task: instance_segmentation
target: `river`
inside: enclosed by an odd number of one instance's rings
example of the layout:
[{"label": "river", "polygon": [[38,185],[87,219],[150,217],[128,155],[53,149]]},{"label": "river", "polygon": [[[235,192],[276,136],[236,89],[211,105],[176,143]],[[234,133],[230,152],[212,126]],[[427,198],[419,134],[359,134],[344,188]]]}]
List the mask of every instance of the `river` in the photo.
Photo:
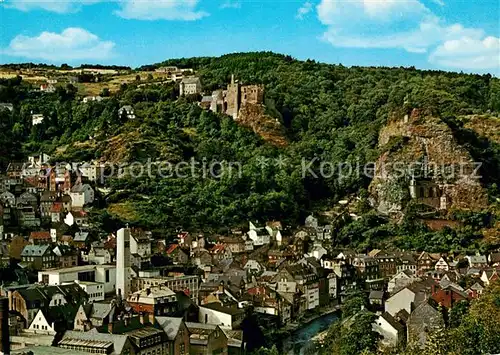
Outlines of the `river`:
[{"label": "river", "polygon": [[303,355],[308,346],[312,345],[311,341],[313,337],[329,328],[332,323],[338,320],[338,312],[332,312],[334,313],[329,313],[317,318],[293,332],[291,336],[285,339],[283,343],[283,354],[290,355]]}]

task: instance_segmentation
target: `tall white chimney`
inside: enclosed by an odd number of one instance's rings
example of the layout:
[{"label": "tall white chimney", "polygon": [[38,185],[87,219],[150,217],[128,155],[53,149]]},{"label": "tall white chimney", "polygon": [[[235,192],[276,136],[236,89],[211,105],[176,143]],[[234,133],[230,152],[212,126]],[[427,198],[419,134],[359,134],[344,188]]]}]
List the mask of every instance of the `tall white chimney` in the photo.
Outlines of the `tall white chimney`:
[{"label": "tall white chimney", "polygon": [[121,228],[117,233],[117,238],[116,275],[116,289],[117,295],[121,295],[122,299],[126,299],[128,295],[130,288],[130,280],[129,276],[130,274],[129,270],[130,266],[130,228]]}]

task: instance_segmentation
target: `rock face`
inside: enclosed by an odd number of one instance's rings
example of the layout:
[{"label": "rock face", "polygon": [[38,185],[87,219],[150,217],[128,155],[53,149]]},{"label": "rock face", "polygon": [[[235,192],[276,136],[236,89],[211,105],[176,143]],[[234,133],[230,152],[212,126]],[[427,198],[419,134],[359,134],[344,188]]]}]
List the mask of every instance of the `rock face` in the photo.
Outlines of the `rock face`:
[{"label": "rock face", "polygon": [[288,145],[285,136],[284,128],[278,120],[266,114],[264,105],[258,104],[247,103],[241,106],[236,122],[241,125],[252,129],[257,134],[261,136],[266,141],[275,146],[282,147]]},{"label": "rock face", "polygon": [[487,206],[487,195],[480,183],[480,178],[478,168],[468,151],[457,143],[450,128],[438,118],[421,116],[418,110],[413,110],[412,114],[404,117],[391,120],[381,131],[379,135],[379,146],[383,152],[376,163],[374,177],[370,186],[370,190],[373,204],[381,214],[401,213],[406,205],[413,200],[422,214],[440,212],[444,213],[452,209],[467,209],[478,210]]}]

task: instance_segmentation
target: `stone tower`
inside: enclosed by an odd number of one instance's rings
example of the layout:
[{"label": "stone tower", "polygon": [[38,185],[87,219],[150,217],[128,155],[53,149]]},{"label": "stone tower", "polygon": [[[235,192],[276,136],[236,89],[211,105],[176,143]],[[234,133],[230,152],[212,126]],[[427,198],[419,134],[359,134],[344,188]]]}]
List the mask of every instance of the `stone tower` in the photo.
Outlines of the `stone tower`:
[{"label": "stone tower", "polygon": [[240,106],[240,86],[239,82],[235,82],[234,76],[233,74],[231,78],[231,82],[227,88],[227,94],[226,98],[227,106],[226,114],[233,117],[235,119],[237,119]]},{"label": "stone tower", "polygon": [[130,287],[130,270],[129,272],[130,264],[130,230],[127,226],[127,228],[121,228],[117,233],[117,246],[116,269],[116,289],[117,295],[123,299],[127,298]]}]

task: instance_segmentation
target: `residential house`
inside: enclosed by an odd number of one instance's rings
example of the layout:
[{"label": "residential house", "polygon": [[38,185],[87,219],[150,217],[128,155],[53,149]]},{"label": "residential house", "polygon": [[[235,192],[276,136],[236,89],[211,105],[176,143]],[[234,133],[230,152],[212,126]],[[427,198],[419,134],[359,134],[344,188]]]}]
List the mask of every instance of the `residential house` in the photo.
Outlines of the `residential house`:
[{"label": "residential house", "polygon": [[22,259],[21,255],[23,250],[26,245],[30,244],[23,236],[19,235],[15,235],[13,238],[12,236],[9,247],[9,252],[10,258],[17,260],[21,260]]},{"label": "residential house", "polygon": [[493,281],[498,281],[500,278],[497,269],[487,269],[483,271],[480,278],[480,279],[483,283],[485,286],[489,286]]},{"label": "residential house", "polygon": [[54,335],[59,332],[62,332],[70,328],[71,330],[74,317],[76,313],[77,307],[70,303],[65,303],[67,304],[60,305],[38,310],[38,311],[29,325],[28,329],[36,334],[41,334]]},{"label": "residential house", "polygon": [[375,308],[382,307],[383,309],[384,293],[385,292],[381,291],[374,290],[369,293],[368,301],[369,299],[369,304],[375,307]]},{"label": "residential house", "polygon": [[68,246],[64,245],[60,244],[62,245],[57,245],[53,250],[54,253],[57,257],[58,261],[58,267],[63,268],[71,267],[74,266],[78,266],[78,255],[77,251],[72,248]]},{"label": "residential house", "polygon": [[82,100],[83,103],[94,102],[99,102],[103,100],[104,99],[100,96],[85,96]]},{"label": "residential house", "polygon": [[125,115],[127,119],[134,119],[136,118],[134,110],[131,105],[124,105],[126,106],[122,106],[118,111],[118,113],[119,117],[123,117]]},{"label": "residential house", "polygon": [[374,259],[378,262],[379,266],[379,273],[381,277],[387,280],[394,276],[397,272],[397,261],[395,255],[381,251],[374,256],[373,255]]},{"label": "residential house", "polygon": [[90,241],[90,234],[89,232],[80,230],[80,231],[75,233],[73,240],[73,244],[77,247],[80,248],[84,248]]},{"label": "residential house", "polygon": [[260,227],[254,226],[256,225],[251,222],[249,222],[249,230],[247,234],[250,240],[252,240],[254,246],[260,246],[271,243],[270,242],[270,237],[271,237],[268,230],[264,227]]},{"label": "residential house", "polygon": [[42,123],[43,123],[44,119],[44,115],[42,114],[33,114],[31,115],[32,119],[32,124],[33,126],[38,125]]},{"label": "residential house", "polygon": [[405,327],[399,322],[390,314],[387,312],[382,313],[384,314],[379,315],[372,325],[373,331],[377,333],[382,337],[381,342],[385,346],[397,348],[405,344],[406,340]]},{"label": "residential house", "polygon": [[94,191],[90,185],[88,184],[76,183],[70,190],[69,195],[71,198],[72,204],[72,208],[78,209],[84,207],[85,205],[93,203],[95,196]]},{"label": "residential house", "polygon": [[177,300],[175,292],[165,286],[159,285],[155,287],[152,287],[137,291],[128,296],[127,302],[134,311],[138,313],[146,313],[150,315],[166,316],[176,311],[177,307]]},{"label": "residential house", "polygon": [[158,324],[163,330],[166,333],[169,343],[167,355],[185,355],[190,354],[190,336],[189,331],[185,323],[182,318],[166,317],[155,317]]},{"label": "residential house", "polygon": [[429,301],[422,302],[411,312],[406,324],[407,326],[407,344],[417,344],[415,345],[422,347],[426,344],[428,335],[444,328],[444,321],[442,313],[429,303]]},{"label": "residential house", "polygon": [[[220,238],[219,239],[219,243],[223,244],[226,248],[230,250],[232,254],[238,254],[243,253],[246,251],[245,246],[245,241],[240,237],[222,237]],[[252,249],[253,251],[253,246]]]},{"label": "residential house", "polygon": [[4,110],[4,109],[9,111],[12,112],[14,107],[13,104],[9,103],[2,103],[4,102],[0,103],[0,110]]},{"label": "residential house", "polygon": [[497,253],[491,253],[488,257],[488,261],[491,266],[500,266],[500,252],[495,252]]},{"label": "residential house", "polygon": [[31,266],[35,270],[41,270],[48,269],[56,267],[58,263],[57,256],[54,254],[50,245],[26,245],[23,250],[21,254],[22,262],[26,264]]},{"label": "residential house", "polygon": [[404,270],[399,272],[390,279],[387,285],[387,290],[390,294],[394,293],[416,281],[418,279],[417,278],[411,270],[407,269]]},{"label": "residential house", "polygon": [[327,250],[320,244],[315,244],[309,251],[308,256],[316,258],[318,260],[320,260],[323,256],[327,254]]},{"label": "residential house", "polygon": [[456,288],[452,285],[449,285],[443,288],[439,287],[434,287],[432,293],[431,298],[435,301],[440,305],[447,308],[447,309],[451,309],[455,304],[461,301],[468,300],[469,298],[468,294],[460,289]]},{"label": "residential house", "polygon": [[104,303],[94,302],[80,305],[74,319],[74,330],[83,331],[87,331],[95,327],[99,327],[114,322],[118,317],[116,303],[114,302],[108,303]]},{"label": "residential house", "polygon": [[475,299],[480,297],[484,291],[484,287],[478,282],[475,283],[465,291],[471,299]]},{"label": "residential house", "polygon": [[[182,265],[188,263],[189,259],[189,257],[187,253],[178,245],[180,244],[171,244],[166,251],[166,255],[170,257],[173,260],[174,264],[178,264]],[[206,261],[205,259],[205,263],[208,264],[211,262],[211,258],[207,251],[208,257]]]},{"label": "residential house", "polygon": [[365,287],[370,290],[379,290],[383,288],[384,280],[380,274],[379,264],[375,258],[361,255],[362,256],[357,256],[353,259],[352,264],[356,269],[358,273],[358,277],[365,281]]},{"label": "residential house", "polygon": [[91,247],[87,255],[84,254],[83,259],[87,262],[91,264],[110,264],[113,260],[113,256],[110,250],[106,248],[98,243],[92,243]]},{"label": "residential house", "polygon": [[76,225],[80,227],[88,227],[88,217],[87,212],[86,212],[82,210],[73,210],[68,212],[64,219],[64,223],[70,226]]},{"label": "residential house", "polygon": [[200,323],[186,322],[187,327],[190,335],[190,355],[200,355],[213,354],[228,355],[228,338],[224,331],[217,325]]},{"label": "residential house", "polygon": [[36,232],[31,232],[28,240],[31,244],[38,245],[48,244],[52,242],[50,231],[40,231]]},{"label": "residential house", "polygon": [[209,253],[211,254],[212,258],[215,263],[219,262],[223,260],[227,260],[232,258],[232,253],[230,249],[228,247],[227,250],[224,244],[216,243],[213,247],[209,249]]},{"label": "residential house", "polygon": [[66,285],[53,286],[43,285],[31,285],[20,287],[20,288],[8,291],[9,305],[9,312],[17,314],[22,318],[26,328],[30,325],[39,310],[47,311],[51,308],[69,304],[75,308],[87,302],[88,297],[82,289],[77,284],[71,283]]},{"label": "residential house", "polygon": [[436,263],[434,267],[435,270],[448,271],[449,271],[450,268],[448,263],[445,259],[444,257],[440,257],[440,259]]},{"label": "residential house", "polygon": [[384,306],[385,310],[393,316],[395,316],[399,311],[403,309],[410,313],[412,312],[412,305],[416,305],[424,300],[429,298],[432,292],[432,287],[436,283],[431,279],[427,279],[421,281],[415,282],[403,288],[397,292],[387,299]]},{"label": "residential house", "polygon": [[485,255],[475,254],[477,255],[469,255],[465,257],[468,261],[471,268],[476,268],[480,269],[488,267],[488,261]]},{"label": "residential house", "polygon": [[192,95],[196,94],[200,94],[202,89],[200,79],[197,77],[189,77],[183,79],[180,84],[180,96]]},{"label": "residential house", "polygon": [[151,251],[152,232],[136,228],[132,228],[130,234],[130,254],[138,254],[142,257],[146,257],[151,256],[152,252]]},{"label": "residential house", "polygon": [[441,255],[437,253],[434,253],[422,252],[419,256],[417,260],[417,271],[422,274],[426,272],[427,271],[432,270],[441,257]]},{"label": "residential house", "polygon": [[265,267],[258,261],[254,259],[248,259],[244,266],[243,265],[243,269],[252,274],[256,275],[260,274],[265,271]]},{"label": "residential house", "polygon": [[243,309],[239,309],[235,307],[226,307],[216,302],[205,304],[199,307],[199,323],[218,325],[222,328],[237,329],[240,325],[245,316],[245,312]]}]

